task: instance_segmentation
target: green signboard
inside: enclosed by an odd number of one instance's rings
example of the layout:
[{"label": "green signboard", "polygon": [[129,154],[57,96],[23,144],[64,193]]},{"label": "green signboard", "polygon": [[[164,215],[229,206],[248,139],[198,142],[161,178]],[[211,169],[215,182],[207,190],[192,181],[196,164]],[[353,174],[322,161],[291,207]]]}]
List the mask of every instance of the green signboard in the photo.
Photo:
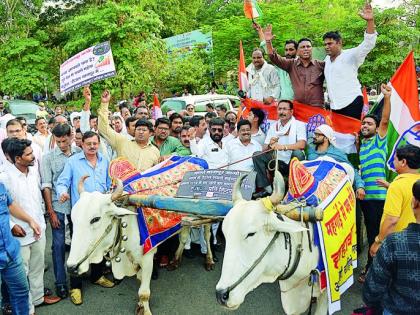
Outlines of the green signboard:
[{"label": "green signboard", "polygon": [[178,35],[164,39],[166,43],[168,49],[168,53],[170,54],[175,52],[183,54],[190,53],[192,52],[194,48],[205,49],[206,53],[211,53],[213,48],[212,36],[212,32],[203,33],[199,30],[194,30],[194,31]]}]

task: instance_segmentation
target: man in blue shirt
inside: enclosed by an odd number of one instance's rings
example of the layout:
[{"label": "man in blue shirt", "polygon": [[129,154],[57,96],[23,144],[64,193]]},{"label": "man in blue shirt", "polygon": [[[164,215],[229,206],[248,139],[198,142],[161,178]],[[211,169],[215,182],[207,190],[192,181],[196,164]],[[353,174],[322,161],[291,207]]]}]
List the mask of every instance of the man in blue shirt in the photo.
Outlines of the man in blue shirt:
[{"label": "man in blue shirt", "polygon": [[1,280],[5,282],[10,296],[10,303],[13,314],[20,315],[26,315],[29,311],[29,285],[23,265],[20,253],[20,243],[12,236],[10,228],[10,219],[9,210],[12,215],[17,218],[28,223],[33,230],[35,236],[39,238],[41,235],[41,228],[17,203],[13,201],[10,195],[7,191],[3,183],[0,183],[0,266]]},{"label": "man in blue shirt", "polygon": [[[70,199],[72,206],[79,200],[78,183],[83,176],[89,176],[84,182],[84,187],[85,191],[90,192],[97,191],[103,193],[107,192],[110,187],[111,181],[108,172],[109,162],[102,154],[98,152],[100,141],[99,135],[91,130],[84,133],[82,140],[82,146],[83,152],[75,154],[68,159],[60,176],[57,181],[57,195],[60,202],[64,202]],[[103,276],[103,263],[98,264],[91,264],[91,281],[103,287],[108,288],[113,287],[114,283]],[[82,299],[81,290],[82,284],[80,278],[70,278],[70,294],[72,302],[76,305],[82,304]],[[70,196],[68,191],[70,188]]]}]

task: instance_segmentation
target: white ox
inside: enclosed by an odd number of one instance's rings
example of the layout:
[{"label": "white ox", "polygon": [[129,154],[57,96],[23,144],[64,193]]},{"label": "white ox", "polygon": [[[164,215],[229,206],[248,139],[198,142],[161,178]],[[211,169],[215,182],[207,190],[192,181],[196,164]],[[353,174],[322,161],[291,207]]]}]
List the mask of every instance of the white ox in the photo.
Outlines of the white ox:
[{"label": "white ox", "polygon": [[132,276],[136,274],[141,283],[138,293],[139,299],[135,314],[151,314],[149,305],[150,291],[150,282],[153,266],[153,257],[156,250],[151,251],[143,256],[143,249],[140,245],[140,239],[137,222],[136,213],[116,206],[113,202],[122,195],[123,189],[121,181],[113,194],[104,194],[97,192],[83,192],[83,182],[85,178],[81,178],[79,185],[80,198],[73,208],[71,215],[73,226],[72,247],[67,262],[68,271],[74,275],[80,275],[88,271],[89,264],[102,262],[104,255],[111,258],[113,276],[117,279],[121,279],[126,276]]},{"label": "white ox", "polygon": [[[289,276],[286,280],[279,280],[282,304],[285,314],[301,314],[307,310],[311,302],[311,297],[318,297],[315,314],[322,315],[327,314],[328,305],[326,292],[321,293],[317,284],[309,285],[310,275],[317,265],[319,254],[318,250],[313,243],[313,233],[311,224],[309,224],[310,237],[308,239],[308,230],[299,222],[291,220],[283,216],[283,221],[278,218],[276,214],[268,209],[262,200],[250,201],[245,201],[240,194],[240,180],[235,184],[233,196],[234,206],[226,216],[222,227],[226,242],[225,252],[221,276],[216,288],[216,296],[219,303],[230,309],[237,309],[245,299],[246,294],[263,283],[273,282],[280,277]],[[273,205],[279,204],[284,194],[284,181],[280,174],[276,173],[273,194],[269,199]],[[298,254],[301,245],[301,254],[300,259],[294,260]],[[290,243],[286,241],[287,237],[285,233],[290,233]],[[296,269],[292,268],[295,261],[299,262]]]}]

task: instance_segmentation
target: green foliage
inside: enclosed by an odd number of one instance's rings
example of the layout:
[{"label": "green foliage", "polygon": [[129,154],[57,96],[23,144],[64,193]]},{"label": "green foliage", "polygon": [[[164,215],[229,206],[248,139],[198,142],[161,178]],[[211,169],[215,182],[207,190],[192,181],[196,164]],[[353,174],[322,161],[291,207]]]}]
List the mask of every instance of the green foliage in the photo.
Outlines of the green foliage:
[{"label": "green foliage", "polygon": [[[55,5],[41,8],[45,0],[2,0],[0,6],[0,92],[23,95],[43,91],[47,87],[50,94],[59,88],[59,65],[69,57],[86,48],[104,41],[110,41],[117,69],[116,77],[93,84],[92,89],[94,97],[98,96],[103,88],[109,88],[117,99],[127,99],[143,90],[149,93],[156,89],[161,95],[188,86],[198,92],[206,92],[211,81],[210,73],[214,72],[216,80],[231,83],[228,91],[235,91],[240,39],[242,40],[248,65],[252,49],[259,46],[259,40],[250,20],[245,18],[243,12],[243,0],[127,0],[48,0]],[[259,2],[264,15],[257,20],[261,25],[272,24],[275,35],[274,46],[282,53],[285,40],[310,37],[316,47],[322,47],[322,34],[330,30],[339,30],[343,35],[345,48],[353,47],[361,43],[366,23],[357,14],[365,0],[269,0]],[[375,19],[379,35],[376,47],[368,56],[359,73],[363,85],[373,85],[388,80],[410,49],[414,49],[417,57],[419,52],[419,16],[420,0],[405,0],[398,9],[375,10]],[[168,57],[163,38],[198,29],[213,32],[213,55],[208,56],[198,51],[183,57],[176,56]],[[79,90],[67,96],[67,100],[79,100],[81,95]]]}]

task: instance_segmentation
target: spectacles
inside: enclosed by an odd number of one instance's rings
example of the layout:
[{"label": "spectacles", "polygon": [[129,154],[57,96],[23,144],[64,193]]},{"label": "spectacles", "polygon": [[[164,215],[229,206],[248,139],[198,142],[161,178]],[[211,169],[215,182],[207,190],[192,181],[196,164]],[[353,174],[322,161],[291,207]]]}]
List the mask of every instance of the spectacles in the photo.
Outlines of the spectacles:
[{"label": "spectacles", "polygon": [[214,132],[218,132],[222,133],[223,132],[223,128],[211,128],[211,131]]},{"label": "spectacles", "polygon": [[191,111],[195,108],[192,107],[190,107],[186,109],[188,110],[186,111]]},{"label": "spectacles", "polygon": [[166,127],[157,127],[158,129],[163,131],[167,131],[170,129]]}]

